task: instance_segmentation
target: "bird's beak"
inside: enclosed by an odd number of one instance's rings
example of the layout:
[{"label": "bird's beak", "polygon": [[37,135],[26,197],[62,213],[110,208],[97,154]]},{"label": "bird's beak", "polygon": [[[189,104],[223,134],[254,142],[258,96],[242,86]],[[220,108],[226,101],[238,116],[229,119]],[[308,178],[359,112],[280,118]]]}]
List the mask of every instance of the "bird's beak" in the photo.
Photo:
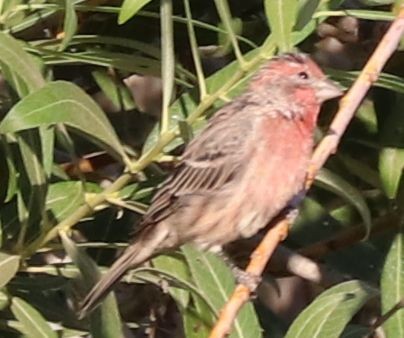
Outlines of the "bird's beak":
[{"label": "bird's beak", "polygon": [[316,96],[319,102],[323,102],[333,98],[338,97],[343,95],[343,92],[339,85],[333,81],[332,81],[328,79],[324,79],[326,80],[318,81],[318,82],[315,89]]}]

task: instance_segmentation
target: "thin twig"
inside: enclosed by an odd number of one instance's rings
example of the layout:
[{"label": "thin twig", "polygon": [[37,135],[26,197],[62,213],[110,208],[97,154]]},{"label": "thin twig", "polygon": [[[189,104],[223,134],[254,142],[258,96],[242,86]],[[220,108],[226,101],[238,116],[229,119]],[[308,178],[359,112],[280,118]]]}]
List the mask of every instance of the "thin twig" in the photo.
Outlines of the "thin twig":
[{"label": "thin twig", "polygon": [[187,25],[188,33],[191,49],[192,56],[194,64],[196,74],[197,74],[198,83],[200,95],[200,101],[202,101],[207,94],[206,82],[203,70],[197,42],[196,37],[194,26],[192,20],[192,15],[190,5],[190,0],[184,0],[184,7],[187,19]]},{"label": "thin twig", "polygon": [[[308,171],[309,177],[306,187],[308,189],[311,185],[318,169],[322,167],[330,155],[335,153],[340,140],[355,112],[369,88],[377,79],[384,65],[396,49],[404,30],[404,7],[402,7],[397,18],[392,24],[386,33],[362,71],[348,92],[340,102],[340,108],[330,127],[330,132],[323,139],[315,151],[312,158],[311,165]],[[253,275],[260,275],[263,271],[268,261],[276,247],[285,237],[290,222],[285,218],[277,223],[274,227],[270,229],[256,250],[253,252],[251,260],[246,270],[249,273]],[[242,305],[248,301],[250,294],[253,290],[242,284],[238,284],[231,297],[221,311],[219,318],[210,334],[209,338],[222,338],[229,334],[233,323]]]},{"label": "thin twig", "polygon": [[404,298],[400,299],[398,303],[397,303],[389,310],[384,314],[378,318],[376,322],[372,325],[372,329],[373,331],[380,327],[389,319],[399,311],[404,308]]}]

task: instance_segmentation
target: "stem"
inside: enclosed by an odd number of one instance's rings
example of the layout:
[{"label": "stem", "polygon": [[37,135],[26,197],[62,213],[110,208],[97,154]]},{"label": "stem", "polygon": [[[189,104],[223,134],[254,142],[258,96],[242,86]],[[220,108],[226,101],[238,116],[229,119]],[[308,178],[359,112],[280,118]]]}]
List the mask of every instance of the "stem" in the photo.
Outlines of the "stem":
[{"label": "stem", "polygon": [[161,75],[163,83],[162,114],[161,112],[161,134],[167,131],[169,127],[170,116],[169,112],[170,112],[169,108],[172,95],[174,80],[174,46],[172,11],[172,0],[162,0],[160,5],[161,21],[161,60],[162,64]]},{"label": "stem", "polygon": [[231,20],[231,15],[229,7],[227,0],[215,0],[215,4],[220,17],[232,43],[235,55],[242,68],[245,66],[245,61],[243,56],[240,50],[236,36],[234,33]]},{"label": "stem", "polygon": [[190,42],[192,55],[194,63],[195,69],[197,75],[200,95],[201,102],[207,94],[206,85],[205,79],[201,63],[195,32],[194,27],[192,20],[192,15],[189,0],[184,0],[184,6],[187,20],[187,24],[188,34]]}]

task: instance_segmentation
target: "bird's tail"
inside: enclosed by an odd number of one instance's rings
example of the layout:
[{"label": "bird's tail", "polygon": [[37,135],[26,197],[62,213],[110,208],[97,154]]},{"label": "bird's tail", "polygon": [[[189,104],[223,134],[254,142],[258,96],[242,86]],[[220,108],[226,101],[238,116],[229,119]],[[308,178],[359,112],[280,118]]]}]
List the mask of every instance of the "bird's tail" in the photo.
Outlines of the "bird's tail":
[{"label": "bird's tail", "polygon": [[150,228],[145,229],[139,236],[124,252],[92,289],[82,302],[79,317],[82,318],[92,311],[108,293],[116,282],[123,276],[128,269],[136,267],[149,259],[158,252],[165,248],[165,242],[168,237],[169,233],[168,229],[163,222]]}]

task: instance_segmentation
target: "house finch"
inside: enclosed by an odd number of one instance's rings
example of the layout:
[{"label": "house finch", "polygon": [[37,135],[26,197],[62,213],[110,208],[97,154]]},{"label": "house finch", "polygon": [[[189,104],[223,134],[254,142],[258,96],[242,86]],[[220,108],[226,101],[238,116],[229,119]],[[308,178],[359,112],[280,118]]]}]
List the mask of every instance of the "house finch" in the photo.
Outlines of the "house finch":
[{"label": "house finch", "polygon": [[83,302],[81,316],[91,310],[128,269],[136,267],[157,254],[191,241],[203,249],[216,248],[237,239],[252,236],[285,208],[288,204],[302,189],[313,146],[313,135],[321,102],[341,95],[340,89],[324,75],[317,65],[305,54],[287,54],[271,60],[253,77],[245,93],[223,107],[210,120],[204,130],[190,142],[176,168],[154,197],[150,207],[141,222],[134,239],[122,255],[89,293]]}]

